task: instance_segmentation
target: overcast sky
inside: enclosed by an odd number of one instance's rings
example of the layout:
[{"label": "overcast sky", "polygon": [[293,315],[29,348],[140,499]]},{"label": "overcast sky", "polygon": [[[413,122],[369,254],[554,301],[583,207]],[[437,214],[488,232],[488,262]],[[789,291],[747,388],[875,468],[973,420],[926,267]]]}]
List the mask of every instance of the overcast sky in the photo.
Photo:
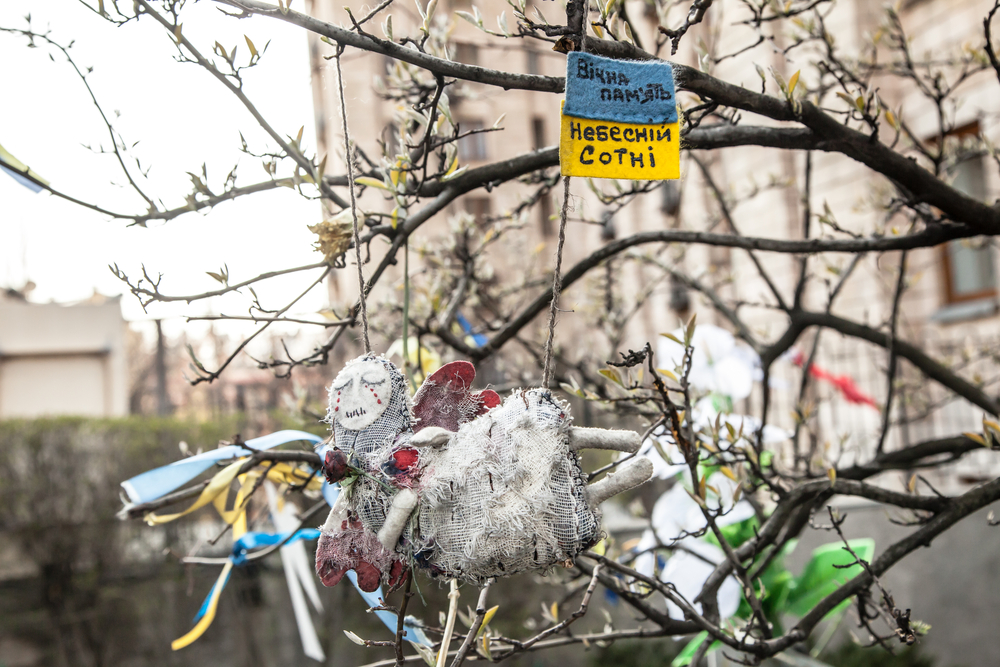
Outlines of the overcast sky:
[{"label": "overcast sky", "polygon": [[[20,288],[28,279],[37,284],[32,300],[65,302],[88,298],[95,290],[107,295],[122,294],[123,286],[106,267],[114,262],[133,276],[144,262],[151,273],[164,273],[161,289],[170,294],[199,293],[219,286],[206,273],[228,264],[233,283],[266,271],[316,262],[321,257],[310,249],[313,236],[305,227],[319,220],[320,207],[285,188],[221,205],[207,215],[196,212],[143,230],[92,212],[43,192],[37,195],[0,172],[0,286]],[[76,40],[71,51],[80,67],[94,67],[88,81],[128,144],[138,141],[133,154],[152,169],[143,188],[171,208],[182,204],[191,187],[187,171],[198,172],[206,162],[211,187],[218,192],[227,173],[239,162],[239,184],[247,185],[267,178],[260,161],[240,153],[240,130],[256,153],[271,148],[269,140],[234,96],[198,66],[173,61],[176,51],[166,32],[149,17],[117,29],[73,0],[0,2],[0,27],[23,27],[29,10],[35,31],[51,30],[51,37],[64,45]],[[0,144],[63,192],[118,212],[142,212],[147,206],[129,187],[113,155],[98,155],[83,146],[110,146],[107,129],[79,79],[60,54],[50,61],[48,47],[28,48],[24,38],[0,32]],[[238,61],[249,59],[244,33],[261,49],[271,40],[261,65],[245,73],[247,93],[279,133],[293,136],[304,126],[303,145],[309,154],[316,149],[306,36],[303,30],[261,17],[241,21],[223,16],[213,3],[205,1],[184,8],[184,33],[207,55],[216,39],[228,49],[238,44]],[[245,315],[245,301],[217,300],[194,307],[183,304],[143,312],[135,298],[126,293],[122,301],[125,318],[135,321],[167,316],[175,333],[182,322],[178,315],[210,309]],[[256,290],[273,307],[292,290],[301,291],[313,278],[302,274]],[[299,312],[312,312],[325,305],[325,291],[319,288]]]}]

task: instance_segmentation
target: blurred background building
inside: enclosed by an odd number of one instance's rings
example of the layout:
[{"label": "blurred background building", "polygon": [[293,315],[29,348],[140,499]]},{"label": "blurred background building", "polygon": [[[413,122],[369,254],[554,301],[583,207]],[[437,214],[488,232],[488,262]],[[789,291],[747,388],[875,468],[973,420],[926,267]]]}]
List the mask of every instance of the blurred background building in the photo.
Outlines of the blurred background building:
[{"label": "blurred background building", "polygon": [[34,417],[46,415],[78,415],[98,417],[122,416],[128,414],[128,382],[126,352],[126,323],[121,315],[120,297],[108,298],[98,295],[87,302],[71,304],[32,304],[22,291],[8,289],[0,295],[0,419],[15,417]]},{"label": "blurred background building", "polygon": [[[823,211],[834,210],[833,224],[854,234],[900,234],[901,217],[886,217],[882,204],[892,196],[894,185],[840,154],[811,153],[811,188],[804,188],[805,158],[802,153],[750,146],[683,156],[681,181],[666,183],[616,214],[606,209],[579,178],[574,183],[572,217],[604,222],[589,225],[571,221],[564,266],[569,266],[616,237],[665,228],[736,230],[745,235],[796,239],[821,234]],[[997,245],[974,238],[908,254],[908,288],[900,304],[899,335],[996,394],[1000,346],[997,285],[1000,256]],[[1000,654],[974,631],[1000,586],[982,512],[894,570],[889,577],[897,600],[910,600],[936,629],[925,642],[940,664],[998,662]],[[845,376],[877,405],[848,401],[833,385],[813,382],[806,399],[819,413],[807,438],[850,459],[868,459],[874,452],[883,418],[888,355],[884,348],[833,332],[812,330],[803,335],[795,351],[806,356],[820,336],[814,363],[834,376]],[[501,116],[504,129],[461,140],[459,163],[473,167],[558,143],[559,96],[527,91],[498,91],[461,81],[448,89],[452,113],[463,129],[489,128]],[[875,77],[881,94],[906,121],[915,141],[931,147],[943,140],[961,145],[980,133],[995,144],[1000,138],[996,77],[989,69],[964,82],[952,129],[940,137],[937,111],[915,88],[894,77]],[[899,373],[887,449],[980,429],[983,412],[903,363]],[[665,252],[661,258],[746,306],[742,312],[753,332],[768,341],[785,319],[773,309],[752,307],[774,299],[747,252],[693,245],[683,253]],[[912,52],[922,58],[982,43],[982,20],[993,4],[985,0],[906,0],[896,6]],[[394,65],[381,55],[352,51],[343,62],[353,139],[376,161],[393,134],[394,101],[379,97],[377,81]],[[453,18],[453,60],[524,73],[562,76],[565,59],[540,42],[488,36],[464,20]],[[900,257],[892,254],[862,256],[853,278],[837,299],[836,312],[878,329],[890,316]],[[699,324],[729,325],[697,294],[675,281],[662,282],[630,324],[620,349],[637,349],[697,311]],[[344,161],[335,65],[326,59],[333,49],[310,34],[319,152]],[[746,44],[746,34],[737,37],[739,0],[719,0],[683,41],[675,61],[696,64],[701,54],[725,55]],[[843,53],[859,53],[883,29],[884,7],[866,0],[840,0],[828,26]],[[782,53],[791,37],[764,27],[774,45],[757,49],[752,56],[726,59],[712,72],[725,80],[760,86],[755,64],[788,78],[799,69],[797,52]],[[969,149],[941,172],[961,191],[990,203],[1000,194],[1000,177],[988,153]],[[942,493],[959,493],[1000,473],[997,453],[983,450],[922,475]],[[447,234],[446,217],[466,213],[480,221],[518,206],[528,188],[509,182],[489,192],[479,190],[452,203],[431,229]],[[548,267],[555,247],[557,200],[543,197],[519,244],[496,265],[524,266],[531,249],[545,244],[538,261]],[[772,368],[771,422],[793,428],[802,369],[788,355]],[[876,535],[880,548],[905,533],[878,505],[857,501],[840,508],[855,514],[852,535]],[[804,296],[805,307],[822,308],[830,281],[846,269],[849,258],[826,257],[829,266],[812,265],[818,276]],[[800,260],[793,255],[760,253],[764,267],[781,290],[795,285]],[[656,16],[645,13],[643,3],[630,1],[627,8],[645,45],[655,41]],[[632,263],[617,276],[634,293],[658,279],[661,273]],[[327,21],[348,24],[341,1],[307,0],[308,13]],[[356,277],[343,271],[332,278],[331,300],[345,305],[357,297]],[[571,314],[562,315],[559,333],[563,340],[587,341],[590,334]],[[501,0],[475,2],[490,30],[500,13],[511,8]],[[392,6],[395,25],[419,25],[420,17],[408,7]],[[370,189],[361,204],[368,210],[390,211],[391,205]],[[760,383],[736,412],[760,414]],[[806,530],[800,552],[830,539],[826,532]],[[442,0],[438,12],[472,11],[466,0]],[[561,7],[538,0],[528,3],[528,16],[536,7],[552,19]],[[572,304],[587,288],[582,282],[565,291],[562,304]],[[908,480],[901,475],[879,482],[902,488]],[[957,599],[953,576],[969,585]],[[876,52],[881,63],[887,51],[884,42]],[[812,216],[802,215],[806,200]],[[802,78],[816,75],[803,68]]]},{"label": "blurred background building", "polygon": [[[664,228],[729,230],[735,224],[742,235],[795,239],[821,234],[826,207],[835,212],[833,223],[853,234],[898,233],[902,217],[886,217],[881,204],[893,195],[893,184],[843,155],[816,151],[810,154],[811,188],[804,189],[805,158],[801,152],[749,146],[690,153],[682,160],[682,180],[665,184],[616,213],[601,203],[580,178],[574,182],[570,231],[563,264],[566,268],[613,239]],[[972,238],[908,254],[909,287],[900,304],[899,333],[946,365],[961,364],[966,377],[996,383],[997,354],[982,353],[1000,349],[997,284],[1000,255],[995,244]],[[502,117],[501,130],[459,139],[459,164],[477,167],[558,143],[559,96],[522,90],[498,91],[482,84],[457,82],[446,89],[452,114],[462,131],[489,128]],[[774,300],[749,255],[741,250],[693,245],[678,253],[669,250],[660,258],[712,287],[723,297],[747,305],[740,310],[751,330],[766,340],[785,320],[782,312],[753,305]],[[902,363],[888,447],[979,429],[982,412]],[[615,270],[626,294],[655,284],[651,296],[629,322],[620,349],[638,349],[697,312],[698,322],[729,326],[704,299],[653,266],[633,263]],[[371,160],[378,161],[385,145],[394,148],[399,102],[380,96],[380,82],[390,75],[395,62],[377,54],[348,50],[343,63],[352,137]],[[454,14],[472,9],[469,0],[441,0],[436,14],[450,17],[453,61],[529,74],[564,75],[565,59],[542,41],[491,36]],[[984,0],[906,0],[897,12],[916,58],[957,50],[982,41],[982,18],[992,5]],[[833,374],[850,377],[863,394],[883,403],[888,355],[882,347],[814,328],[803,336],[796,350],[807,356],[818,334],[822,338],[814,363]],[[808,399],[818,407],[816,436],[863,458],[872,452],[883,422],[877,407],[846,401],[834,386],[813,382]],[[835,312],[877,328],[890,317],[900,253],[865,255],[837,300]],[[344,147],[333,48],[309,34],[319,153],[343,163]],[[942,140],[961,144],[979,133],[994,142],[1000,140],[995,76],[987,69],[964,82],[953,128]],[[745,44],[748,36],[738,20],[740,1],[721,0],[689,34],[672,60],[695,64],[705,52],[719,57]],[[538,264],[547,270],[553,258],[559,204],[556,194],[542,198],[505,257],[494,257],[496,266]],[[879,2],[842,0],[826,25],[842,54],[860,54],[884,28],[885,10]],[[514,182],[461,197],[421,231],[446,235],[448,218],[466,212],[482,225],[520,205],[530,188]],[[940,142],[937,111],[916,88],[893,76],[880,76],[874,84],[902,115],[915,140],[930,146]],[[712,72],[726,80],[760,85],[755,65],[788,78],[808,60],[765,45],[746,57],[724,59]],[[970,196],[992,202],[1000,191],[1000,174],[986,166],[990,155],[970,148],[955,163],[941,166],[945,177]],[[791,428],[801,371],[788,357],[773,366],[772,422]],[[953,491],[1000,473],[995,456],[985,451],[968,457],[934,481]],[[804,296],[805,307],[823,307],[828,279],[845,270],[848,258],[826,257],[812,265],[815,278]],[[778,289],[793,289],[800,261],[791,254],[758,254]],[[627,3],[641,45],[655,42],[657,18],[636,1]],[[339,271],[331,276],[331,301],[345,307],[357,297],[356,275]],[[323,20],[347,25],[343,3],[332,0],[307,0],[307,12]],[[560,320],[560,336],[575,341],[593,334],[580,319],[565,313]],[[489,30],[509,5],[502,0],[475,2]],[[400,33],[422,21],[410,6],[393,6],[391,12]],[[393,206],[371,187],[361,201],[364,209],[388,212]],[[559,6],[537,0],[526,5],[529,18],[537,8],[551,19]],[[583,280],[564,293],[564,307],[585,298]],[[759,387],[738,412],[760,414]],[[792,38],[766,25],[762,31],[779,46]],[[385,280],[374,293],[384,295],[399,285]],[[876,58],[886,60],[887,43],[881,42]],[[803,203],[808,195],[811,217],[803,220]],[[357,17],[363,3],[352,2]],[[800,47],[811,54],[816,44]],[[803,80],[816,74],[804,69]]]}]

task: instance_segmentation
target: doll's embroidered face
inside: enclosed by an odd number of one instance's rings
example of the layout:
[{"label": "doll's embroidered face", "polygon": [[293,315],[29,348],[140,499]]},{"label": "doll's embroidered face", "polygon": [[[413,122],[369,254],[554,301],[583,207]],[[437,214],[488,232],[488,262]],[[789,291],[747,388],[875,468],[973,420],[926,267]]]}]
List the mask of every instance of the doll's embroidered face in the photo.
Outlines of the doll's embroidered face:
[{"label": "doll's embroidered face", "polygon": [[330,405],[333,419],[346,429],[357,431],[368,427],[380,417],[389,404],[392,394],[392,384],[389,371],[383,364],[373,359],[365,359],[346,366],[338,375],[331,388]]}]

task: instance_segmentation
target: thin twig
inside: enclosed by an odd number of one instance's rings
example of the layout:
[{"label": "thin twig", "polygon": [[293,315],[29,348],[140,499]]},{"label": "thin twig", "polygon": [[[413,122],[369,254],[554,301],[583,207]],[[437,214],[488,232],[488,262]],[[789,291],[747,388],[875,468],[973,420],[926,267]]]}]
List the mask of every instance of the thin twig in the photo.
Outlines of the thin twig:
[{"label": "thin twig", "polygon": [[[266,547],[265,548],[245,556],[245,560],[249,561],[262,559],[273,553],[284,546],[301,530],[324,508],[328,506],[325,500],[321,500],[308,509],[302,516],[300,520],[299,525],[277,544]],[[228,558],[215,558],[193,557],[190,556],[181,558],[181,562],[185,564],[198,564],[221,565],[225,564],[229,559]]]},{"label": "thin twig", "polygon": [[568,617],[562,621],[538,634],[534,637],[516,646],[520,650],[526,650],[548,636],[560,632],[586,614],[594,591],[598,582],[601,569],[601,564],[597,564],[594,568],[589,585],[584,595],[579,608]]},{"label": "thin twig", "polygon": [[454,629],[455,621],[457,616],[458,602],[460,595],[456,579],[450,579],[450,591],[448,595],[449,601],[449,608],[444,633],[439,651],[437,656],[436,667],[445,667],[447,657]]},{"label": "thin twig", "polygon": [[460,667],[469,651],[473,646],[478,635],[487,611],[486,606],[486,598],[493,580],[489,580],[481,589],[476,609],[476,617],[463,643],[460,647],[453,662],[451,663],[451,667]]},{"label": "thin twig", "polygon": [[[396,656],[396,666],[399,667],[404,664],[405,659],[403,653],[403,640],[405,632],[405,621],[406,611],[410,597],[413,595],[410,591],[414,574],[412,568],[407,573],[406,580],[401,602],[400,607],[397,613],[397,625],[394,645]],[[387,0],[387,3],[392,0]]]},{"label": "thin twig", "polygon": [[906,287],[907,257],[907,252],[903,251],[900,258],[899,273],[894,293],[889,331],[889,335],[887,339],[887,349],[889,356],[889,363],[887,373],[887,396],[884,408],[882,428],[880,434],[875,454],[882,454],[890,426],[892,406],[895,393],[895,383],[897,371],[898,359],[896,347],[898,320],[901,301]]}]

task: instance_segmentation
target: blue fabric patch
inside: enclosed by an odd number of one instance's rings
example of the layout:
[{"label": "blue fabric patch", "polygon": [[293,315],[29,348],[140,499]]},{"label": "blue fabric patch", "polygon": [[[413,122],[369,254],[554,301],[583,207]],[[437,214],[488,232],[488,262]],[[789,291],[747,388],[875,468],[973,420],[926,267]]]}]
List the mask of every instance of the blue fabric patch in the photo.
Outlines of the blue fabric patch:
[{"label": "blue fabric patch", "polygon": [[485,334],[475,333],[471,324],[461,313],[457,313],[456,319],[462,329],[467,335],[471,336],[476,347],[482,347],[488,343],[488,338]]},{"label": "blue fabric patch", "polygon": [[678,122],[672,66],[668,63],[660,61],[649,62],[616,60],[580,52],[571,52],[567,58],[566,101],[563,111],[565,115],[597,120],[605,120],[641,124],[661,124]]}]

